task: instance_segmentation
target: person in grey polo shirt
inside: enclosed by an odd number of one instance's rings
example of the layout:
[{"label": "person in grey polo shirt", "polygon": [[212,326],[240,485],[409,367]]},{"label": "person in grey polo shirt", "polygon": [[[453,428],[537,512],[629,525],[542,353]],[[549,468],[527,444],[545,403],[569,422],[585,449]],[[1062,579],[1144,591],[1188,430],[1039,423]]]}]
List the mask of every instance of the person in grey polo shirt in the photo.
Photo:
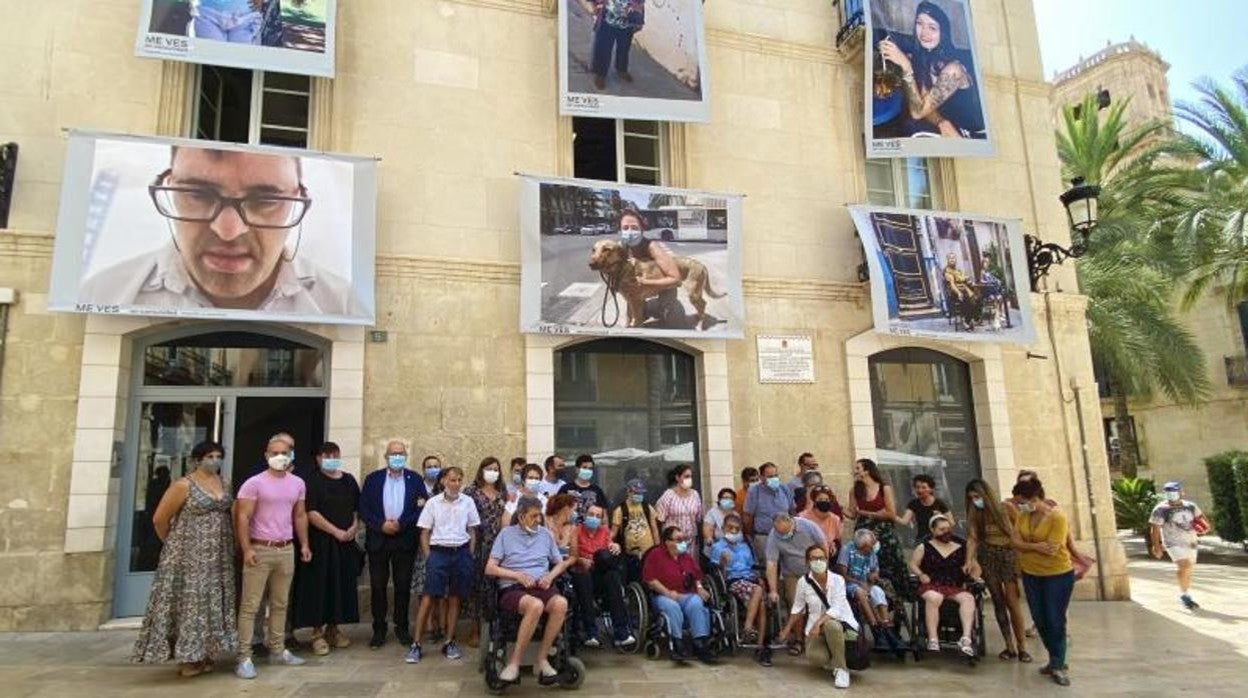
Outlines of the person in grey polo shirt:
[{"label": "person in grey polo shirt", "polygon": [[760,480],[748,488],[744,509],[744,520],[746,529],[754,538],[754,551],[758,560],[763,557],[762,544],[772,529],[775,518],[778,514],[794,514],[793,491],[782,485],[776,464],[768,462],[759,467]]},{"label": "person in grey polo shirt", "polygon": [[797,581],[807,572],[805,553],[810,546],[818,545],[828,551],[828,541],[818,525],[806,519],[794,518],[789,513],[782,513],[775,516],[772,530],[767,536],[765,545],[766,575],[769,592],[769,600],[773,603],[779,603],[782,599],[779,591],[783,590],[783,609],[791,607]]}]

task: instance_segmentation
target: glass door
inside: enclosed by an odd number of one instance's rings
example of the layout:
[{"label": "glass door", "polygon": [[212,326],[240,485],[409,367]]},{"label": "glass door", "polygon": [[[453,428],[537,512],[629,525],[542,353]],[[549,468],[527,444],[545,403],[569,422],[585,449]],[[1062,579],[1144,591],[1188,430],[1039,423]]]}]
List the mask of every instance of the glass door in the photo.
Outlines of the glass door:
[{"label": "glass door", "polygon": [[216,441],[224,446],[227,456],[221,476],[228,482],[233,430],[234,397],[205,395],[194,398],[144,399],[137,403],[137,415],[131,421],[126,457],[134,463],[123,480],[122,515],[118,535],[118,570],[114,612],[121,617],[143,615],[152,581],[163,545],[152,524],[152,516],[170,484],[194,469],[191,452],[195,445],[206,440]]}]

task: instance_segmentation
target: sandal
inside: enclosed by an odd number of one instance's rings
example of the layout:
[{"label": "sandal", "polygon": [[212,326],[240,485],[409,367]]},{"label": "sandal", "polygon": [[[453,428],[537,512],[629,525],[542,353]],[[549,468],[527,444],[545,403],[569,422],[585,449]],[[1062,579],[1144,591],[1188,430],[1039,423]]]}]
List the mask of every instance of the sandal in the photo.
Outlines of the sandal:
[{"label": "sandal", "polygon": [[1029,663],[1033,662],[1033,657],[1029,653],[1024,650],[1018,652],[1018,660],[1022,663]]},{"label": "sandal", "polygon": [[788,646],[787,651],[790,656],[796,657],[801,656],[804,652],[804,643],[800,641],[795,641]]},{"label": "sandal", "polygon": [[[1015,652],[1007,648],[997,655],[1000,660],[1007,661],[1012,660],[1020,656]],[[1030,661],[1030,656],[1029,658],[1025,661]]]},{"label": "sandal", "polygon": [[742,642],[745,644],[756,644],[758,641],[758,631],[754,628],[749,628],[743,632]]},{"label": "sandal", "polygon": [[179,666],[178,673],[179,677],[184,678],[190,678],[203,673],[203,668],[201,663],[196,662],[196,663],[183,664]]}]

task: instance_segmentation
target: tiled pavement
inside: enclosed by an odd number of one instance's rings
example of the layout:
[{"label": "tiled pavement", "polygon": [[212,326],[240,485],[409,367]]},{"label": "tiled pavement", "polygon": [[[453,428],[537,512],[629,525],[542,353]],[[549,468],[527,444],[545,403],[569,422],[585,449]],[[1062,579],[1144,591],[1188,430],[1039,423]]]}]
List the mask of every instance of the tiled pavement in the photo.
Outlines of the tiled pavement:
[{"label": "tiled pavement", "polygon": [[[854,676],[853,694],[937,695],[988,694],[1025,691],[1029,694],[1162,696],[1189,689],[1203,696],[1243,696],[1248,677],[1248,566],[1206,565],[1199,567],[1194,593],[1204,608],[1193,615],[1178,608],[1168,564],[1144,559],[1135,550],[1131,564],[1134,601],[1117,603],[1081,602],[1072,607],[1071,689],[1060,689],[1036,674],[1036,666],[1002,662],[991,656],[973,669],[946,655],[904,665],[882,658],[869,670]],[[247,683],[234,678],[225,664],[215,674],[182,681],[171,667],[133,666],[127,663],[134,631],[0,634],[0,695],[10,698],[29,696],[106,698],[112,696],[276,696],[291,697],[474,696],[486,694],[471,650],[461,662],[450,662],[436,654],[415,667],[402,664],[401,650],[393,641],[378,652],[366,648],[367,628],[361,625],[350,630],[357,645],[296,668],[271,668],[259,662],[259,678]],[[808,668],[803,660],[778,655],[775,667],[763,670],[743,655],[718,666],[677,668],[666,662],[599,651],[584,654],[589,674],[578,695],[717,696],[827,695],[834,692],[827,678]],[[508,690],[507,695],[528,696],[558,689],[542,689],[527,675],[523,684]],[[989,630],[990,655],[1002,648],[995,628]],[[1037,645],[1033,651],[1041,661],[1044,651]]]}]

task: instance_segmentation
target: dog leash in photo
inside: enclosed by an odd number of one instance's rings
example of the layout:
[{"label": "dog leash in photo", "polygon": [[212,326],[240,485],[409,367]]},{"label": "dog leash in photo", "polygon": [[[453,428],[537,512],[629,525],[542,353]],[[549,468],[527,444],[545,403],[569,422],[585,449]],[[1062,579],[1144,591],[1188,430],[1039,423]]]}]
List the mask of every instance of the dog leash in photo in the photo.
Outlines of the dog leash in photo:
[{"label": "dog leash in photo", "polygon": [[[600,276],[606,287],[606,292],[604,292],[602,302],[600,313],[601,322],[604,327],[614,327],[618,322],[619,316],[618,297],[615,285],[611,283],[605,271],[600,271]],[[609,323],[606,318],[607,302],[609,294],[614,306],[614,317]]]}]

